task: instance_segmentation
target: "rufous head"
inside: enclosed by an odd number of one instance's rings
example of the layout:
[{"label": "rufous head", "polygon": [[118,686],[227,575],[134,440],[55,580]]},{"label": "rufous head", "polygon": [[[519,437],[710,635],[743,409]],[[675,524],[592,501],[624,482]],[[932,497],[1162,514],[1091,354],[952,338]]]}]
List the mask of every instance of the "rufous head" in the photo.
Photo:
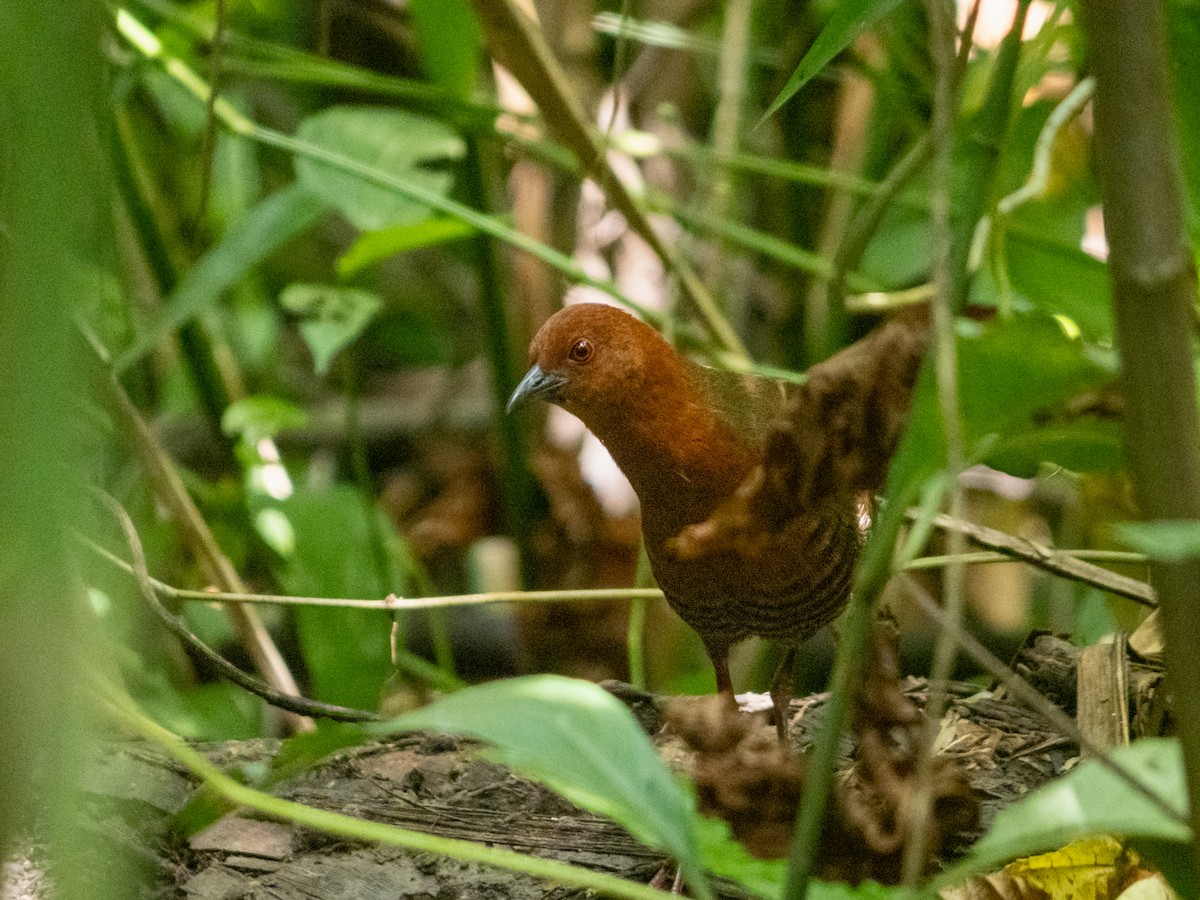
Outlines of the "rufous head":
[{"label": "rufous head", "polygon": [[566,307],[549,318],[532,339],[529,354],[530,368],[506,404],[509,412],[526,401],[540,399],[554,403],[575,414],[588,423],[613,413],[628,412],[631,398],[644,395],[660,370],[674,358],[674,352],[654,329],[620,309],[605,304],[583,303]]}]

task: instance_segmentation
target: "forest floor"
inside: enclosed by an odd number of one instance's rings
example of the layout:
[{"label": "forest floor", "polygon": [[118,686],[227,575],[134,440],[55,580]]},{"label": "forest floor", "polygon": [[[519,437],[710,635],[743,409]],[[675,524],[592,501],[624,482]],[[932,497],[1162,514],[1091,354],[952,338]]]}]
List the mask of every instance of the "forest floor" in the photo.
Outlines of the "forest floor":
[{"label": "forest floor", "polygon": [[[100,745],[86,774],[87,814],[99,837],[96,867],[132,860],[150,886],[141,896],[217,900],[329,900],[354,897],[358,900],[448,900],[456,898],[560,898],[582,896],[587,892],[551,885],[529,876],[422,852],[349,841],[287,823],[263,820],[236,809],[189,838],[180,837],[171,824],[201,789],[195,778],[153,744],[126,741]],[[429,833],[472,840],[588,867],[648,883],[667,861],[661,853],[644,847],[613,822],[582,811],[548,790],[483,757],[479,743],[438,735],[409,735],[338,751],[315,766],[273,786],[275,795],[320,808]],[[981,828],[986,828],[997,810],[1062,772],[1078,754],[1078,749],[1000,691],[981,690],[978,685],[956,684],[939,743],[942,753],[955,761],[982,807]],[[686,771],[689,752],[662,717],[664,699],[612,683],[607,687],[630,707],[672,766]],[[278,741],[252,740],[198,745],[211,761],[229,772],[261,773],[281,747]],[[1070,661],[1050,655],[1032,675],[1043,690],[1070,706],[1075,685]],[[823,718],[825,695],[794,700],[791,737],[801,748],[810,744]],[[919,706],[924,700],[925,683],[909,678],[905,691]],[[723,897],[746,896],[736,885],[716,883]]]}]

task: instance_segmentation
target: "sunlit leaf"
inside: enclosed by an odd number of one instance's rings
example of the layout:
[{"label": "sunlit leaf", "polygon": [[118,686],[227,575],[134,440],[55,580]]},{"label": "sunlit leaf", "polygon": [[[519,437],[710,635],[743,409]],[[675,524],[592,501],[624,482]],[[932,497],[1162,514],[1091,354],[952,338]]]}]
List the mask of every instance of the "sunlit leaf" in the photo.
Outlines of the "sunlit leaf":
[{"label": "sunlit leaf", "polygon": [[1096,837],[1073,842],[1059,850],[1019,860],[1007,867],[1015,876],[1054,896],[1106,896],[1117,877],[1116,868],[1124,853],[1120,843],[1110,837]]},{"label": "sunlit leaf", "polygon": [[383,230],[363,232],[351,246],[337,261],[336,266],[339,277],[347,278],[376,263],[397,254],[466,238],[475,233],[474,227],[462,220],[450,217],[438,216],[412,224],[394,226]]},{"label": "sunlit leaf", "polygon": [[319,374],[325,374],[336,355],[358,337],[378,312],[383,303],[377,295],[359,289],[317,284],[291,284],[280,294],[280,303],[286,310],[302,317],[299,331],[313,354],[315,371]]},{"label": "sunlit leaf", "polygon": [[[456,132],[436,120],[394,108],[363,106],[334,106],[305,119],[297,130],[297,138],[323,149],[406,180],[418,186],[442,195],[448,192],[454,178],[448,167],[462,158],[466,147]],[[307,157],[297,157],[295,164],[298,179],[315,194],[325,199],[361,230],[377,230],[400,224],[410,224],[430,217],[429,207],[350,173]]]}]

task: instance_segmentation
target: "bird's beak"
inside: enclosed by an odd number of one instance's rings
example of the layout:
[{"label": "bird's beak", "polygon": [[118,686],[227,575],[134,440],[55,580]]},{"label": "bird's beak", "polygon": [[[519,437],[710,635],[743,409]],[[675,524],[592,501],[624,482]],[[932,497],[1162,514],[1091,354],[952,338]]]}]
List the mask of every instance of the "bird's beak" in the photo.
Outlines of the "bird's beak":
[{"label": "bird's beak", "polygon": [[518,406],[530,400],[537,399],[544,399],[553,403],[557,398],[560,390],[567,380],[565,376],[554,373],[544,372],[536,363],[528,371],[517,386],[506,405],[506,412],[510,413]]}]

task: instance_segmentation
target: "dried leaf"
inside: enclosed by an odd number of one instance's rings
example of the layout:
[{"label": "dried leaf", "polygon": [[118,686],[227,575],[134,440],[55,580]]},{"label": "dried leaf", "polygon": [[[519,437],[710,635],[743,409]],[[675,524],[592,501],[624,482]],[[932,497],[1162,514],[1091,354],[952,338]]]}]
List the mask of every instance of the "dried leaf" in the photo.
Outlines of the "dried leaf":
[{"label": "dried leaf", "polygon": [[896,318],[808,372],[808,380],[793,394],[785,418],[769,435],[762,464],[754,469],[730,499],[724,502],[708,520],[685,528],[669,545],[682,560],[730,551],[755,557],[770,552],[789,522],[827,503],[844,501],[858,492],[875,490],[883,484],[889,461],[899,441],[911,401],[912,391],[929,336],[927,315],[923,311]]}]

